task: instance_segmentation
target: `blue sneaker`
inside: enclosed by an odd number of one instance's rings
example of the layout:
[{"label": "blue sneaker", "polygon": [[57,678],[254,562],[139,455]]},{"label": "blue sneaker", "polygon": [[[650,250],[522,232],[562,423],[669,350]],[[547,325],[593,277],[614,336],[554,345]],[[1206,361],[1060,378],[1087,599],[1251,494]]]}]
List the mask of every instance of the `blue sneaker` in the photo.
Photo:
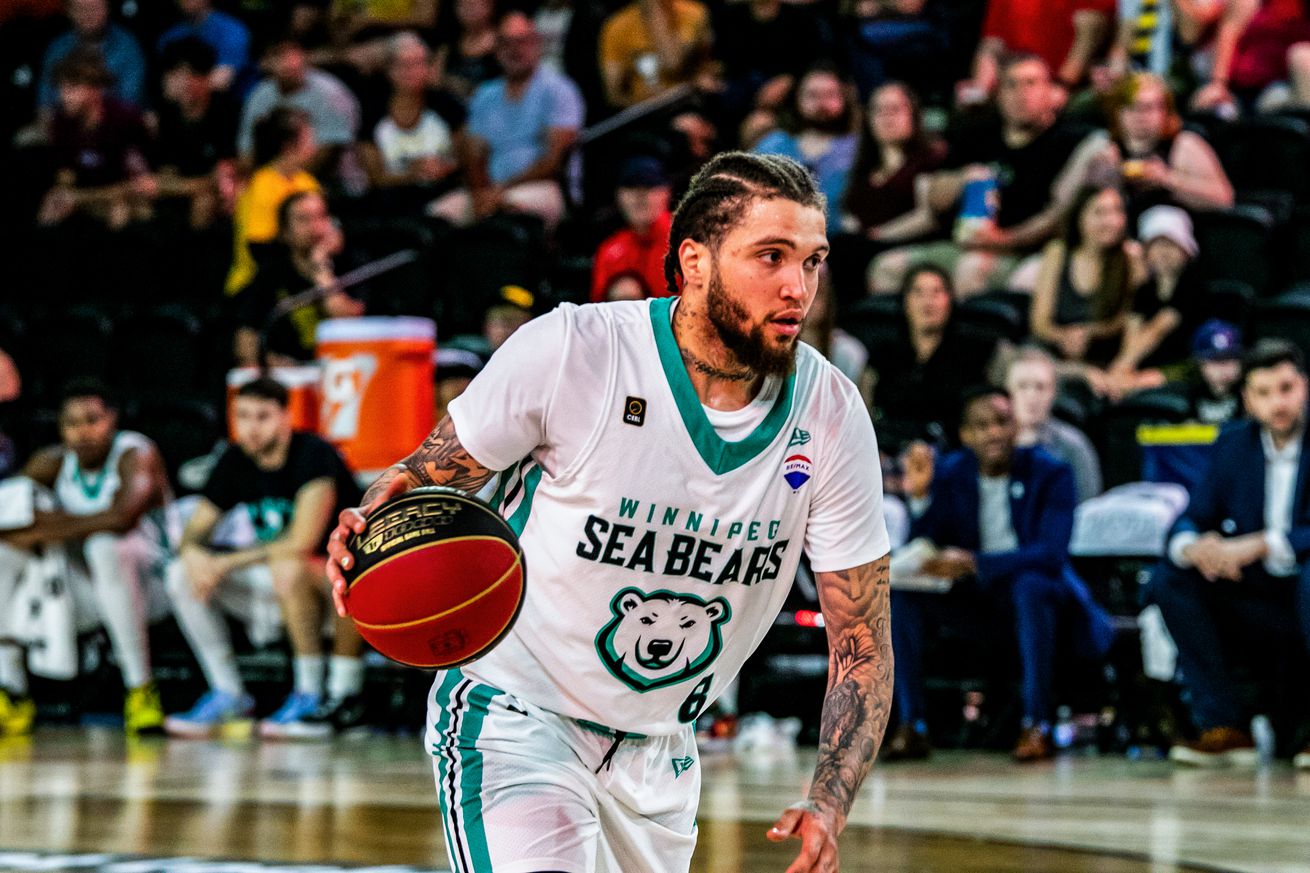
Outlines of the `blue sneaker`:
[{"label": "blue sneaker", "polygon": [[212,738],[219,734],[225,726],[237,722],[250,720],[254,709],[254,700],[248,695],[236,695],[211,689],[187,712],[164,718],[164,729],[170,736],[201,739]]},{"label": "blue sneaker", "polygon": [[320,695],[293,692],[275,713],[260,723],[259,730],[260,736],[267,739],[321,739],[331,735],[330,727],[314,719],[320,708],[322,701]]}]

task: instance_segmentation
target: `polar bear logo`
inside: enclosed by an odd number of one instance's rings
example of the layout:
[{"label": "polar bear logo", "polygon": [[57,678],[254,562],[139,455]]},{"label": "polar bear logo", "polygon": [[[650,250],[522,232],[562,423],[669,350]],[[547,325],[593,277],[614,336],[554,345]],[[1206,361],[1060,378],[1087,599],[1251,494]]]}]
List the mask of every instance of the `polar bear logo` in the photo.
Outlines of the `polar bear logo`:
[{"label": "polar bear logo", "polygon": [[706,601],[697,596],[662,590],[649,593],[630,587],[622,590],[611,601],[612,618],[597,635],[596,646],[599,657],[613,675],[636,691],[643,692],[679,683],[700,673],[717,658],[722,648],[721,626],[731,618],[731,608],[722,596]]}]

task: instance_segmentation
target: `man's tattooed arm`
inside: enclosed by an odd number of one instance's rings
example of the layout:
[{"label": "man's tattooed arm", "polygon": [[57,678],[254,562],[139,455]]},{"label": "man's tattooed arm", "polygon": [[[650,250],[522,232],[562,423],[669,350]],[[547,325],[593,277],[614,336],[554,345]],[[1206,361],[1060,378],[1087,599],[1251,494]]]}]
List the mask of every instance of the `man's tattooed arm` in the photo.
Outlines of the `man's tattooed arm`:
[{"label": "man's tattooed arm", "polygon": [[408,488],[435,485],[445,486],[470,493],[478,491],[494,474],[471,457],[460,443],[450,418],[446,416],[413,453],[385,472],[369,487],[362,503],[368,507],[381,495],[388,493],[395,479],[402,477],[409,481]]},{"label": "man's tattooed arm", "polygon": [[821,719],[818,760],[809,796],[811,802],[836,814],[839,831],[843,826],[858,789],[873,763],[887,725],[892,695],[893,659],[890,625],[889,556],[850,570],[817,574],[818,591],[830,648],[829,679]]}]

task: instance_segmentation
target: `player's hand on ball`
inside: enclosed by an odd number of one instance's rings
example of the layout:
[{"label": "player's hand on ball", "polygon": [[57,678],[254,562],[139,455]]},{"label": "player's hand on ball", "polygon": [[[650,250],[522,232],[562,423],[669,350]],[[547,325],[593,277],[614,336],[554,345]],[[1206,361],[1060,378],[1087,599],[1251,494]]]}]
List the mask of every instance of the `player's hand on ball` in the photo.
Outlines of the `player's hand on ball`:
[{"label": "player's hand on ball", "polygon": [[330,534],[327,547],[328,555],[326,570],[332,589],[333,602],[339,616],[346,617],[345,595],[347,586],[342,570],[351,568],[353,558],[347,545],[348,538],[364,531],[367,519],[378,507],[413,487],[407,476],[399,475],[390,481],[385,489],[371,502],[363,506],[344,509],[339,515],[337,527]]},{"label": "player's hand on ball", "polygon": [[768,840],[780,842],[790,839],[798,839],[802,842],[800,853],[795,862],[787,868],[786,873],[835,873],[839,868],[837,841],[840,826],[835,813],[811,801],[803,801],[787,808],[777,822],[767,833]]}]

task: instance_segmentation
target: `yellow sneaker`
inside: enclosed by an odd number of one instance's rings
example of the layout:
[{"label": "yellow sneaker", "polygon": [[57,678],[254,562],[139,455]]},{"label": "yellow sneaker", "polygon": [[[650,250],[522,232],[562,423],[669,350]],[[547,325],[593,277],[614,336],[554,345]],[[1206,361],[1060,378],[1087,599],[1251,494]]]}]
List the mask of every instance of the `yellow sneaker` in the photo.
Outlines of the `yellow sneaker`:
[{"label": "yellow sneaker", "polygon": [[0,688],[0,737],[14,737],[31,735],[35,718],[35,705],[30,698],[14,698]]},{"label": "yellow sneaker", "polygon": [[164,714],[157,689],[152,681],[147,684],[131,689],[126,696],[124,711],[124,726],[128,734],[161,733],[163,729]]}]

